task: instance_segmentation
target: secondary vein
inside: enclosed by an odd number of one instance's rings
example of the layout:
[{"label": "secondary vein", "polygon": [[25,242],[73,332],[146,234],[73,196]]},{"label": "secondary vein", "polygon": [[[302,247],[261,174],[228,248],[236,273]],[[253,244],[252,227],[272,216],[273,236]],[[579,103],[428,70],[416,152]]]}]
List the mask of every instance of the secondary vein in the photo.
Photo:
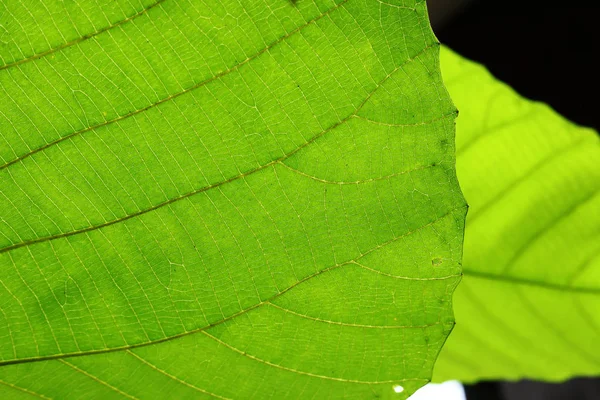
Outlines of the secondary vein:
[{"label": "secondary vein", "polygon": [[124,19],[107,26],[94,32],[84,35],[76,39],[51,48],[47,50],[16,61],[11,62],[0,67],[0,71],[41,58],[90,39],[100,34],[127,23],[145,14],[167,0],[157,0],[156,2],[144,8],[138,12]]},{"label": "secondary vein", "polygon": [[92,231],[119,223],[130,219],[153,211],[200,193],[210,190],[251,175],[263,170],[275,164],[280,163],[291,157],[323,136],[349,120],[358,113],[378,89],[396,72],[432,48],[434,46],[429,46],[422,49],[419,53],[398,66],[393,70],[378,83],[374,90],[370,92],[358,107],[349,115],[308,139],[305,143],[280,157],[260,166],[222,181],[206,186],[159,203],[155,205],[107,222],[72,231],[38,238],[14,244],[0,249],[0,254],[5,253],[26,246],[34,244],[67,237]]},{"label": "secondary vein", "polygon": [[301,31],[310,25],[336,10],[350,0],[344,0],[322,14],[316,17],[273,42],[254,54],[244,60],[225,70],[209,78],[195,84],[188,88],[159,100],[145,107],[135,110],[112,119],[71,133],[61,137],[42,146],[23,154],[1,166],[0,171],[33,155],[57,144],[90,131],[121,121],[151,109],[161,104],[177,98],[198,88],[202,87],[227,75],[237,70],[244,65],[257,58],[288,38]]},{"label": "secondary vein", "polygon": [[366,251],[353,259],[322,269],[297,281],[288,287],[276,294],[260,302],[239,311],[227,317],[202,327],[167,337],[162,338],[141,343],[105,349],[83,351],[75,353],[60,354],[8,360],[6,361],[0,361],[0,366],[19,364],[68,358],[122,351],[166,342],[204,331],[232,320],[237,317],[245,314],[266,304],[270,304],[275,300],[300,285],[320,275],[347,265],[353,264],[362,258],[388,245],[428,227],[460,210],[466,208],[464,206],[453,208],[446,213],[434,219],[430,222],[413,230],[393,238]]}]

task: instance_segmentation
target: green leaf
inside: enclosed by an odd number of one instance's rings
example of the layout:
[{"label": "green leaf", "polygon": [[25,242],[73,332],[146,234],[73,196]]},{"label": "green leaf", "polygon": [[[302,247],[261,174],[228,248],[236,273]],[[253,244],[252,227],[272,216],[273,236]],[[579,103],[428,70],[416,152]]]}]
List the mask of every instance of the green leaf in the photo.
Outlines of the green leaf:
[{"label": "green leaf", "polygon": [[149,1],[55,1],[3,2],[0,94],[0,265],[2,269],[0,328],[0,397],[99,398],[332,398],[407,397],[430,378],[435,357],[452,327],[451,295],[459,279],[465,206],[454,173],[454,108],[442,83],[438,63],[439,46],[429,26],[424,1],[339,0]]},{"label": "green leaf", "polygon": [[600,170],[600,141],[596,132],[570,123],[545,105],[524,99],[496,80],[484,68],[443,49],[441,60],[445,83],[460,111],[457,123],[457,174],[469,206],[464,244],[463,279],[453,298],[457,324],[436,364],[434,378],[438,380],[457,379],[467,382],[485,379],[512,379],[529,378],[555,381],[583,375],[598,375],[600,371],[598,340],[600,333]]}]

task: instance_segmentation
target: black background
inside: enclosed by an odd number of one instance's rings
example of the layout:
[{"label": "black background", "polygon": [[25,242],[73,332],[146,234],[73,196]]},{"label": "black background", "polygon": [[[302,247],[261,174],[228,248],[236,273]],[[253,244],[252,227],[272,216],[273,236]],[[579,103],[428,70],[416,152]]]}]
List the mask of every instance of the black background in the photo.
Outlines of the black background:
[{"label": "black background", "polygon": [[579,0],[567,2],[531,0],[512,1],[508,0],[430,0],[430,9],[434,30],[439,40],[464,56],[483,64],[499,79],[507,83],[527,98],[546,102],[561,114],[574,122],[600,130],[600,112],[598,108],[600,92],[600,64],[598,60],[600,44],[600,5],[589,5]]}]

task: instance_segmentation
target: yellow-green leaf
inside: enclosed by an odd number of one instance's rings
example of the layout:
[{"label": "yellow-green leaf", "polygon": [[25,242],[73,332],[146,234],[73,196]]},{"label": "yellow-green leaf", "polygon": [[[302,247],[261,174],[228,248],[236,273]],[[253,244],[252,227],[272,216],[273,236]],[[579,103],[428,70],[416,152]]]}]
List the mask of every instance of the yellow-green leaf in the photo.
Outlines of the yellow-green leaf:
[{"label": "yellow-green leaf", "polygon": [[546,105],[524,99],[495,79],[482,67],[444,49],[441,60],[445,82],[460,112],[457,122],[457,174],[469,206],[464,243],[463,279],[454,296],[454,303],[457,325],[443,349],[435,368],[435,380],[457,379],[468,382],[486,379],[513,379],[562,380],[572,377],[600,373],[600,151],[600,139],[595,131],[577,126],[561,117]]},{"label": "yellow-green leaf", "polygon": [[250,0],[66,1],[3,1],[0,10],[3,32],[0,54],[0,297],[0,397],[105,398],[405,398],[430,378],[434,360],[453,324],[450,298],[459,278],[465,206],[454,174],[454,108],[442,83],[438,63],[439,46],[430,29],[423,0]]}]

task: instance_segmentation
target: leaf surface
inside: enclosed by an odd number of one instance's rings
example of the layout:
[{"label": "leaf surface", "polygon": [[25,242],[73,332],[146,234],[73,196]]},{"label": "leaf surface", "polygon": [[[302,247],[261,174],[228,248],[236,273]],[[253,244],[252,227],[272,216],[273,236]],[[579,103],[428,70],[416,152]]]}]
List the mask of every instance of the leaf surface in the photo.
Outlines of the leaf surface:
[{"label": "leaf surface", "polygon": [[96,398],[405,398],[429,379],[435,358],[453,325],[450,297],[459,279],[465,206],[454,174],[454,108],[441,81],[438,63],[439,46],[430,29],[423,1],[336,0],[166,1],[3,2],[0,77],[0,264],[1,268],[0,363],[1,397]]},{"label": "leaf surface", "polygon": [[526,100],[491,76],[484,68],[444,49],[441,58],[444,80],[460,112],[457,122],[457,174],[469,206],[464,244],[463,279],[453,297],[457,324],[444,347],[436,364],[434,378],[439,381],[454,379],[469,382],[486,379],[530,379],[557,381],[584,375],[599,375],[600,368],[600,233],[600,141],[595,131],[577,126],[558,115],[546,105]]}]

